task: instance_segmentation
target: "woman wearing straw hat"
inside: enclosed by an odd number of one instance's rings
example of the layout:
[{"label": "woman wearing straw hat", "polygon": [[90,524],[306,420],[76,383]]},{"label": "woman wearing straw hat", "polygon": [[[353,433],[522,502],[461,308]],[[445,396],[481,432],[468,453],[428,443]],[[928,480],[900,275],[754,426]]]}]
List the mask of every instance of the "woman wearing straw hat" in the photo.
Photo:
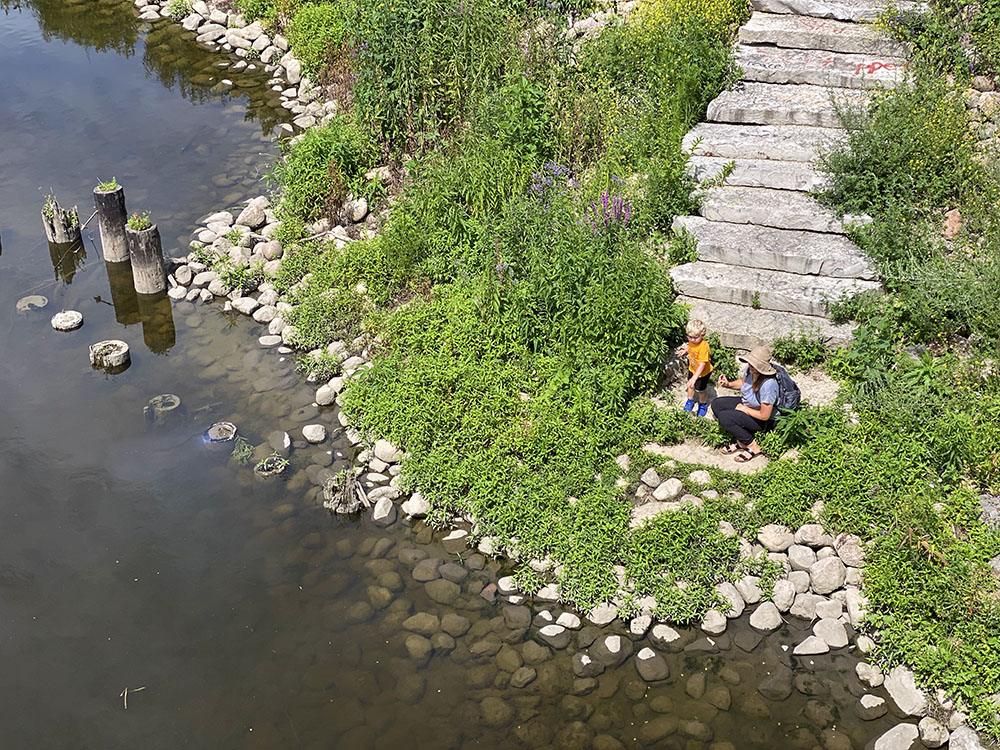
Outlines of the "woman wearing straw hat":
[{"label": "woman wearing straw hat", "polygon": [[775,425],[772,416],[779,394],[779,388],[775,376],[777,371],[771,363],[771,350],[766,347],[757,347],[744,356],[736,356],[737,361],[746,366],[741,378],[732,381],[720,374],[718,381],[719,385],[740,390],[741,395],[717,398],[712,402],[712,410],[721,428],[734,437],[735,441],[721,451],[726,454],[736,454],[734,460],[740,463],[748,462],[761,453],[761,448],[755,437],[755,433],[769,430]]}]

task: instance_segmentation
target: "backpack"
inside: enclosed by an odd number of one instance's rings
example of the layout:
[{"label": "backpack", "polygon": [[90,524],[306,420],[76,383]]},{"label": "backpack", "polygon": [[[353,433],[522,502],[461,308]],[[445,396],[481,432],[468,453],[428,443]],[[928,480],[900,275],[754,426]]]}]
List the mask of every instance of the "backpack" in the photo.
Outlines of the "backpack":
[{"label": "backpack", "polygon": [[783,367],[772,362],[772,366],[776,369],[776,379],[778,386],[778,400],[776,406],[780,416],[782,414],[787,414],[794,411],[799,407],[801,399],[801,392],[798,386]]}]

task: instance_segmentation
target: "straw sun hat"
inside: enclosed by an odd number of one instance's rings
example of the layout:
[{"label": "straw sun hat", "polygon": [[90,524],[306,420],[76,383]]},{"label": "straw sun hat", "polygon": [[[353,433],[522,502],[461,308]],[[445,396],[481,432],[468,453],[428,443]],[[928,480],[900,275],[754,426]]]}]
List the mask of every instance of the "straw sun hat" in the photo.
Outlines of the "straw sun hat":
[{"label": "straw sun hat", "polygon": [[735,359],[739,362],[750,366],[762,375],[773,375],[777,372],[771,363],[772,352],[770,348],[762,346],[755,348],[745,355],[738,355]]}]

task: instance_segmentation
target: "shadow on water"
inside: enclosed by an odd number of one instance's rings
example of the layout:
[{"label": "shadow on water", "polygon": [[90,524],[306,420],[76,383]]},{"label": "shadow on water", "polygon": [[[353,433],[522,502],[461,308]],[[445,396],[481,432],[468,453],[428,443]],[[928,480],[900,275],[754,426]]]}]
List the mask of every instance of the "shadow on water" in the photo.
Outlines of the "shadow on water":
[{"label": "shadow on water", "polygon": [[142,325],[143,340],[149,350],[155,354],[165,354],[176,344],[176,332],[174,324],[171,302],[165,291],[155,294],[135,294]]},{"label": "shadow on water", "polygon": [[87,255],[83,240],[79,239],[73,242],[65,243],[48,243],[49,253],[56,279],[66,284],[71,284],[74,276],[84,265]]}]

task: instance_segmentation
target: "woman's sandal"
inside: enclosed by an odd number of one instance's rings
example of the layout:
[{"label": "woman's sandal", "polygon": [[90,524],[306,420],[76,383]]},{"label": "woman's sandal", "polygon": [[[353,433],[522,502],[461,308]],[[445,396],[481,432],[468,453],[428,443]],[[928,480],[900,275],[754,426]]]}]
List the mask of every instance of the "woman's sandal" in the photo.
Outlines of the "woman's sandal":
[{"label": "woman's sandal", "polygon": [[745,463],[750,461],[762,453],[753,451],[748,448],[745,448],[740,451],[738,455],[734,459],[734,461],[740,463]]},{"label": "woman's sandal", "polygon": [[728,445],[721,450],[722,453],[726,455],[731,455],[739,452],[744,449],[737,442],[733,442]]}]

